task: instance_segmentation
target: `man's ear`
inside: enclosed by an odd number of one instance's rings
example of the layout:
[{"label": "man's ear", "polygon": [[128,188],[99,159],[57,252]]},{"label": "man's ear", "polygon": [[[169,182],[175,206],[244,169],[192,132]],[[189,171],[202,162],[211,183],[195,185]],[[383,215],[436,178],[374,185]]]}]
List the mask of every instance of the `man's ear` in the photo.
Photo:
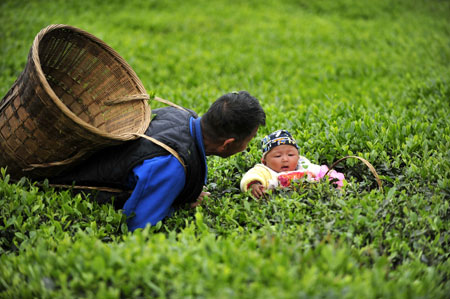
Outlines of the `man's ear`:
[{"label": "man's ear", "polygon": [[235,141],[235,138],[229,138],[227,139],[223,142],[223,144],[219,147],[220,149],[220,151],[225,150]]}]

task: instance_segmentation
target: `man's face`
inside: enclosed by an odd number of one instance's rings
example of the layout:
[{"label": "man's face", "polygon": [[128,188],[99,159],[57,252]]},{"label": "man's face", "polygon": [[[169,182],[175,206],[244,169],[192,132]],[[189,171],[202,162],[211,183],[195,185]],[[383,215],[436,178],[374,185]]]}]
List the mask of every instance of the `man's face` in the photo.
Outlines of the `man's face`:
[{"label": "man's face", "polygon": [[226,158],[231,156],[239,152],[240,152],[244,151],[247,147],[248,143],[256,136],[258,129],[258,127],[253,130],[253,132],[247,138],[240,142],[234,141],[226,145],[224,149],[220,152],[217,155],[223,158]]}]

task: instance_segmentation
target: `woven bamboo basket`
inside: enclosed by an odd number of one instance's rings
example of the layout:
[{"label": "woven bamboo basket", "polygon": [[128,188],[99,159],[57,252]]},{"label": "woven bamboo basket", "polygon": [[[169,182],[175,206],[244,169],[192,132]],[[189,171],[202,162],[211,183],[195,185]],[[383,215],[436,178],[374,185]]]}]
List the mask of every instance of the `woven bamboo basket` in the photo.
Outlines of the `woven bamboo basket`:
[{"label": "woven bamboo basket", "polygon": [[66,25],[50,25],[39,32],[33,41],[25,68],[4,98],[0,102],[0,167],[7,167],[7,172],[13,177],[25,176],[38,178],[55,176],[86,158],[92,153],[107,146],[116,145],[136,138],[145,132],[150,122],[151,109],[147,102],[148,96],[142,83],[133,70],[119,54],[98,38],[80,29]]}]

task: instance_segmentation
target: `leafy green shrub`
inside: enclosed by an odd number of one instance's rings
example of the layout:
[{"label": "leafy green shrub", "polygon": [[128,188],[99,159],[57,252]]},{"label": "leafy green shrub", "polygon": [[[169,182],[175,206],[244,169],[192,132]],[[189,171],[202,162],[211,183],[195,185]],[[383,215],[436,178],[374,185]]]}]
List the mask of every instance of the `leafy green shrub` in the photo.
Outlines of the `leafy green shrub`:
[{"label": "leafy green shrub", "polygon": [[[141,79],[149,92],[195,110],[201,115],[220,94],[234,90],[247,90],[259,98],[267,114],[267,125],[262,127],[246,151],[227,159],[208,157],[208,189],[212,194],[200,208],[175,211],[175,215],[151,227],[129,233],[122,212],[111,205],[99,205],[91,197],[27,181],[11,182],[6,170],[0,172],[0,297],[86,298],[161,297],[267,298],[356,297],[379,298],[446,298],[450,292],[449,274],[450,123],[448,118],[450,93],[449,2],[436,0],[318,1],[139,1],[6,1],[0,2],[0,83],[0,94],[5,95],[25,66],[29,49],[37,32],[51,23],[64,23],[79,27],[101,38],[127,60]],[[300,145],[300,152],[314,163],[329,165],[346,155],[358,155],[372,163],[384,184],[380,191],[372,174],[360,160],[347,159],[335,167],[349,179],[346,187],[339,191],[326,181],[315,184],[298,183],[290,189],[269,191],[265,199],[255,200],[238,189],[241,176],[260,159],[259,139],[264,135],[281,127],[290,130]],[[153,109],[161,104],[150,102]]]},{"label": "leafy green shrub", "polygon": [[[412,296],[444,297],[445,291],[440,286],[440,271],[448,275],[448,260],[444,268],[435,270],[419,262],[408,262],[402,265],[400,271],[391,271],[386,257],[373,255],[369,268],[365,267],[367,263],[357,249],[350,249],[345,243],[328,238],[313,247],[302,249],[302,242],[267,229],[261,237],[234,235],[228,238],[218,237],[205,229],[201,214],[197,213],[194,220],[180,232],[167,234],[155,233],[148,229],[138,231],[118,243],[105,243],[82,232],[77,233],[75,243],[63,238],[57,247],[49,245],[47,240],[41,239],[33,250],[25,250],[21,256],[1,257],[2,276],[0,284],[8,287],[3,296],[84,297],[88,298],[101,297],[196,297],[205,294],[212,297],[224,298],[235,297],[292,297],[309,298],[319,292],[325,297],[352,297],[357,296],[407,298]],[[23,288],[23,279],[27,279],[27,287]]]},{"label": "leafy green shrub", "polygon": [[79,231],[83,231],[103,241],[119,240],[122,234],[127,232],[125,217],[121,212],[114,209],[112,205],[100,205],[84,198],[79,194],[73,197],[69,190],[58,192],[47,186],[39,188],[23,179],[16,184],[9,183],[9,175],[2,169],[2,180],[0,180],[0,254],[22,251],[29,247],[33,247],[40,238],[49,239],[55,242],[60,238],[74,235]]}]

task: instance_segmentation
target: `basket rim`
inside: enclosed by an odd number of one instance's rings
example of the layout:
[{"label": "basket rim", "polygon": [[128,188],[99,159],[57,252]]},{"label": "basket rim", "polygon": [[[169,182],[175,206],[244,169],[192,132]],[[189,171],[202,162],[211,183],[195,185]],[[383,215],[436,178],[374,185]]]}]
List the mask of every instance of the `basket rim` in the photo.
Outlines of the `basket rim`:
[{"label": "basket rim", "polygon": [[55,93],[46,79],[40,63],[39,52],[39,43],[46,34],[54,30],[63,29],[68,29],[86,37],[97,44],[111,55],[121,64],[128,74],[133,80],[142,94],[147,94],[146,90],[138,76],[128,63],[112,48],[103,41],[88,32],[76,27],[64,24],[52,24],[42,29],[36,36],[31,49],[32,55],[32,59],[34,63],[39,80],[50,97],[57,107],[67,116],[77,124],[90,132],[112,140],[125,141],[137,139],[136,133],[141,134],[145,132],[150,123],[151,108],[147,101],[143,100],[144,106],[144,126],[140,128],[138,132],[119,134],[114,134],[103,131],[81,119],[64,104]]}]

